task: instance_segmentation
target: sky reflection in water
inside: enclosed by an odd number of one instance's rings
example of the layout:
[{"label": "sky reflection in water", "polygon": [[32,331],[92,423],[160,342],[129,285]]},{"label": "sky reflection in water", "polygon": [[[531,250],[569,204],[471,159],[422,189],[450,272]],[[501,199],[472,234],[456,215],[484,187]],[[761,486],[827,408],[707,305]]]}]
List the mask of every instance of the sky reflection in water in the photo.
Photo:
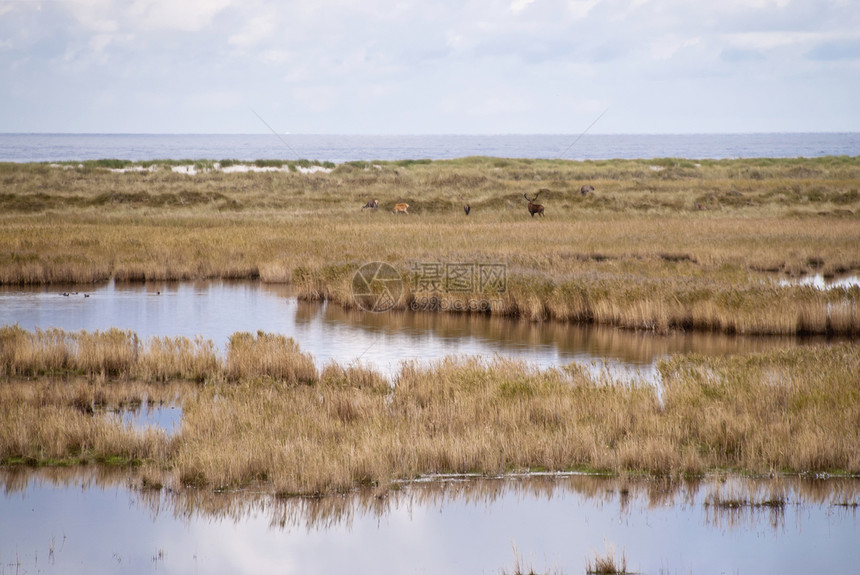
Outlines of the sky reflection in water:
[{"label": "sky reflection in water", "polygon": [[[380,499],[371,493],[280,499],[254,492],[220,493],[193,490],[140,492],[126,489],[135,480],[123,471],[49,470],[42,472],[0,472],[6,493],[0,499],[0,572],[90,573],[94,572],[233,573],[496,573],[513,570],[515,545],[524,564],[540,572],[584,573],[586,559],[605,552],[607,543],[626,554],[629,570],[645,573],[849,573],[860,560],[860,524],[855,503],[860,499],[860,480],[709,480],[675,483],[587,477],[451,480],[408,484]],[[714,507],[715,496],[744,498],[753,503],[776,497],[785,502],[781,507],[726,509]]]},{"label": "sky reflection in water", "polygon": [[288,286],[248,281],[218,281],[109,284],[84,292],[80,286],[21,289],[0,287],[0,325],[17,324],[29,330],[57,327],[70,331],[88,330],[131,329],[145,341],[152,336],[204,336],[224,352],[230,335],[239,331],[280,333],[296,339],[302,350],[312,354],[320,368],[332,360],[344,365],[357,361],[373,366],[390,377],[396,374],[403,361],[433,361],[449,355],[491,357],[496,354],[524,360],[544,369],[577,361],[598,372],[605,370],[617,377],[641,377],[656,380],[655,360],[676,353],[694,352],[718,355],[789,347],[812,341],[788,337],[750,337],[695,333],[660,335],[599,326],[517,321],[496,317],[433,312],[417,313],[373,313],[343,310],[340,306],[298,302]]}]

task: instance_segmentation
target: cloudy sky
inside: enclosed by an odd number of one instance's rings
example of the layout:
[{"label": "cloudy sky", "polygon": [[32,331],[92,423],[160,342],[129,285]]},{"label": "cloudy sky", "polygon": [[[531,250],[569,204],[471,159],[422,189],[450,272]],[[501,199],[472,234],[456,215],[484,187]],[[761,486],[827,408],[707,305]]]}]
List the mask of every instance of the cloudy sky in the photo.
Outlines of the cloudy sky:
[{"label": "cloudy sky", "polygon": [[0,0],[0,132],[205,133],[267,133],[257,114],[278,133],[425,134],[580,133],[605,111],[590,133],[684,133],[860,131],[860,0],[304,0]]}]

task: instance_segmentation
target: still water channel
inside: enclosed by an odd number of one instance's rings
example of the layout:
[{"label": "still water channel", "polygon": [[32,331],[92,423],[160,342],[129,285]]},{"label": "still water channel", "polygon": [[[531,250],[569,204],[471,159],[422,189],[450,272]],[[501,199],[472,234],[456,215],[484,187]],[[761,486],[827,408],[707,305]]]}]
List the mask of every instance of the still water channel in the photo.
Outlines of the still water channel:
[{"label": "still water channel", "polygon": [[583,574],[588,561],[614,547],[616,558],[626,557],[628,571],[646,574],[856,573],[860,558],[860,517],[857,506],[860,481],[799,479],[757,480],[733,478],[671,483],[581,476],[492,479],[445,479],[407,484],[383,497],[361,492],[317,498],[277,498],[249,490],[234,493],[188,490],[180,492],[130,490],[128,471],[56,470],[39,472],[0,472],[0,573],[231,573],[469,574],[514,572],[516,552],[522,572]]},{"label": "still water channel", "polygon": [[[579,476],[490,479],[441,479],[404,485],[381,498],[365,492],[311,499],[279,499],[249,490],[233,493],[186,490],[139,491],[133,470],[0,470],[0,573],[419,573],[464,574],[514,572],[516,547],[521,568],[526,572],[585,573],[586,561],[612,547],[626,555],[628,570],[643,573],[855,573],[860,561],[860,479],[707,480],[672,484]],[[619,376],[657,380],[655,361],[674,353],[731,354],[822,343],[793,337],[755,338],[709,334],[656,335],[602,327],[530,323],[483,316],[430,313],[368,313],[342,310],[339,306],[298,302],[287,286],[250,282],[209,281],[180,283],[108,284],[96,287],[0,288],[0,325],[16,324],[26,329],[104,330],[114,327],[135,331],[144,341],[153,336],[204,336],[224,352],[230,335],[239,331],[280,333],[293,338],[322,365],[329,361],[367,363],[391,377],[405,360],[433,361],[449,355],[508,356],[546,368],[576,362]],[[153,424],[173,433],[181,424],[181,408],[143,404],[138,411],[117,415],[137,427]]]},{"label": "still water channel", "polygon": [[542,368],[564,365],[574,361],[621,376],[656,377],[655,361],[674,353],[722,354],[759,351],[816,343],[824,340],[792,337],[749,337],[704,333],[683,333],[664,335],[599,326],[525,322],[473,314],[344,311],[340,306],[297,301],[289,286],[248,281],[220,281],[149,283],[110,283],[84,291],[80,286],[57,286],[32,288],[0,287],[0,326],[17,324],[26,330],[60,328],[68,331],[120,329],[132,330],[144,341],[153,336],[200,336],[212,340],[223,353],[231,333],[257,330],[291,336],[305,352],[312,353],[319,368],[332,361],[345,365],[358,361],[371,366],[390,376],[398,371],[403,360],[434,361],[450,355],[492,356],[496,354],[521,359]]}]

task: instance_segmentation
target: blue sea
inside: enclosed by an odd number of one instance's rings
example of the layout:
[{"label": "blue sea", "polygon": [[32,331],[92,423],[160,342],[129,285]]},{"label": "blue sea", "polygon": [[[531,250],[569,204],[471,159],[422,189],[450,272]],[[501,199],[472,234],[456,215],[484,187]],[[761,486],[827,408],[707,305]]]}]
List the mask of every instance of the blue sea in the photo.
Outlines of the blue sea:
[{"label": "blue sea", "polygon": [[168,134],[12,134],[0,134],[0,162],[43,162],[118,159],[141,161],[164,159],[179,160],[212,160],[305,159],[340,163],[348,161],[450,159],[472,156],[582,160],[679,158],[691,159],[780,158],[860,155],[860,133],[798,133],[651,135],[299,135],[252,134],[248,135]]}]

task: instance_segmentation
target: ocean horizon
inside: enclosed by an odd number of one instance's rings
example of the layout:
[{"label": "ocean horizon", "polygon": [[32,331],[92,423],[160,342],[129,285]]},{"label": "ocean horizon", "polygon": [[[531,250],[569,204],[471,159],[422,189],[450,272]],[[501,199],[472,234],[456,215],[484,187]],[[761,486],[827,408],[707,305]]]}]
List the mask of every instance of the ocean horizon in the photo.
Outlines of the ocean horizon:
[{"label": "ocean horizon", "polygon": [[527,134],[467,135],[445,134],[406,135],[314,134],[188,134],[0,133],[0,162],[59,162],[113,159],[136,161],[171,160],[312,160],[337,163],[354,161],[443,160],[474,156],[509,158],[587,160],[679,158],[690,159],[781,158],[860,155],[860,132],[824,132],[808,133],[781,133],[697,134]]}]

